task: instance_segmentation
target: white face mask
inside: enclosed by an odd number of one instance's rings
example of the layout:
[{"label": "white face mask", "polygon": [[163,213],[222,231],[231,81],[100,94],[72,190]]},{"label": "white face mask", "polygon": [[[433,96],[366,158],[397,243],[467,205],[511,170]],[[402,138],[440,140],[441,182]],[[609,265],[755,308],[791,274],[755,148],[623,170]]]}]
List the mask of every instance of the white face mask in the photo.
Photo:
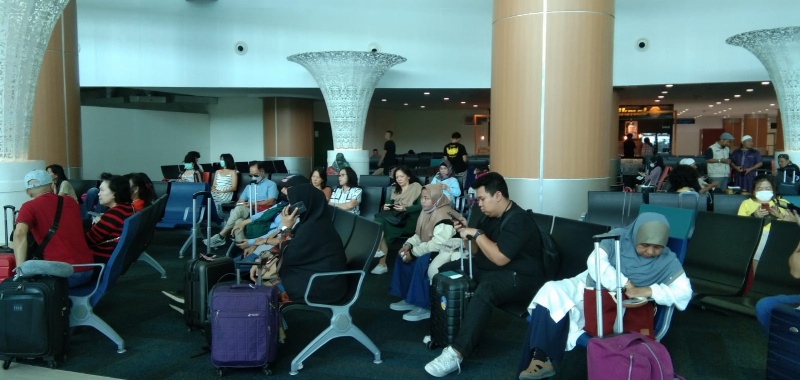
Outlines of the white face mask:
[{"label": "white face mask", "polygon": [[772,190],[763,190],[755,192],[755,195],[758,200],[762,202],[768,202],[773,198],[774,194]]},{"label": "white face mask", "polygon": [[653,168],[656,166],[655,163],[650,163],[650,167]]}]

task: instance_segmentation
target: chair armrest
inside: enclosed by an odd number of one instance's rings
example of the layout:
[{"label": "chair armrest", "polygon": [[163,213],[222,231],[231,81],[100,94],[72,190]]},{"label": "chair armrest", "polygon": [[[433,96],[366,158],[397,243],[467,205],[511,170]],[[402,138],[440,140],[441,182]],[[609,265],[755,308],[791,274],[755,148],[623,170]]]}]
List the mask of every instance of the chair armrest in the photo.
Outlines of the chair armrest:
[{"label": "chair armrest", "polygon": [[100,272],[97,277],[97,281],[96,281],[94,290],[86,297],[90,297],[95,294],[103,277],[102,275],[105,268],[105,264],[99,263],[92,263],[90,264],[72,264],[73,268],[78,267],[89,267],[91,266],[100,267]]},{"label": "chair armrest", "polygon": [[308,297],[313,285],[315,279],[319,277],[325,277],[347,275],[359,275],[358,286],[353,294],[353,298],[346,304],[341,306],[350,307],[357,300],[363,280],[365,273],[363,270],[353,270],[349,271],[343,271],[319,273],[312,275],[310,279],[304,296],[304,300],[307,305],[317,307],[326,307],[328,308],[340,305],[333,305],[321,304],[309,302]]},{"label": "chair armrest", "polygon": [[656,329],[655,334],[655,340],[660,342],[663,337],[665,336],[668,331],[675,308],[675,306],[670,306],[656,305],[662,307],[663,307],[664,316],[662,320],[660,326],[655,326]]}]

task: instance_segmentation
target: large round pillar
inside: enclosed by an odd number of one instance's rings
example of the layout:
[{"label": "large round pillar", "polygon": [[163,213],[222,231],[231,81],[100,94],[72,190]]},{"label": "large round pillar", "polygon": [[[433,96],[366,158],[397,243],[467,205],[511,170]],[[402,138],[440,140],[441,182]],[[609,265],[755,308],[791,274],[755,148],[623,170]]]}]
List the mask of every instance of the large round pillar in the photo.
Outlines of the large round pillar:
[{"label": "large round pillar", "polygon": [[512,198],[525,208],[540,212],[574,218],[586,211],[587,190],[608,190],[610,151],[608,145],[612,118],[612,78],[614,11],[614,0],[495,0],[492,49],[492,138],[491,168],[506,177]]},{"label": "large round pillar", "polygon": [[77,31],[77,14],[75,1],[70,1],[56,24],[50,37],[39,74],[35,95],[29,145],[29,159],[42,160],[47,164],[58,164],[63,166],[70,178],[81,178],[81,158],[80,96],[79,79]]},{"label": "large round pillar", "polygon": [[263,120],[264,152],[266,160],[283,159],[288,169],[291,173],[301,174],[307,176],[311,170],[313,151],[313,100],[294,98],[263,98]]},{"label": "large round pillar", "polygon": [[751,135],[754,144],[753,147],[761,152],[761,154],[766,155],[767,153],[767,135],[769,128],[769,122],[767,114],[758,113],[744,114],[743,135]]}]

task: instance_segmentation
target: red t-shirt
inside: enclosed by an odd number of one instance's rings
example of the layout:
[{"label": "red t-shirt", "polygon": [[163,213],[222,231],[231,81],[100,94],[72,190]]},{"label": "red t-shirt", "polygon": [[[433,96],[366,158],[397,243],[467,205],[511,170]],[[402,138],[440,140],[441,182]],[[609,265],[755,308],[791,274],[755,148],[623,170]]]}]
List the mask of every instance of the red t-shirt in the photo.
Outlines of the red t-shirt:
[{"label": "red t-shirt", "polygon": [[[43,259],[51,261],[58,261],[70,264],[84,264],[93,263],[93,256],[84,238],[82,223],[79,206],[73,198],[65,196],[63,200],[62,210],[58,228],[43,252]],[[46,193],[22,204],[17,219],[17,223],[23,223],[27,225],[36,242],[40,244],[44,239],[54,220],[58,199],[54,193]],[[75,268],[78,272],[94,269],[91,267]]]}]

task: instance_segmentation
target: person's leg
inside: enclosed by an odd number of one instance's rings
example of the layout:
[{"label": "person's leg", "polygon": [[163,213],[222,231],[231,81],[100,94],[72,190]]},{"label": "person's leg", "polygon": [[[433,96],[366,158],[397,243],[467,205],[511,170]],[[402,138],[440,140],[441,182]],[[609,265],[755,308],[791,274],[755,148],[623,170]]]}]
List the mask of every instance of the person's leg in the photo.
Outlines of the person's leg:
[{"label": "person's leg", "polygon": [[556,323],[551,317],[549,310],[541,305],[533,309],[528,327],[526,338],[523,344],[523,349],[518,369],[521,373],[521,379],[523,374],[531,378],[535,377],[554,376],[553,364],[547,363],[549,358],[554,362],[560,362],[563,357],[569,332],[569,317],[566,316]]},{"label": "person's leg", "polygon": [[248,218],[249,216],[249,210],[245,206],[241,205],[237,205],[230,213],[229,217],[225,225],[219,234],[222,237],[226,237],[237,223]]},{"label": "person's leg", "polygon": [[768,334],[771,320],[771,315],[773,308],[779,304],[800,304],[800,294],[796,295],[780,295],[762,298],[756,305],[756,317],[763,330]]},{"label": "person's leg", "polygon": [[408,288],[404,296],[406,301],[411,304],[424,309],[430,309],[430,282],[427,275],[428,267],[430,263],[430,258],[431,254],[426,254],[414,259],[410,264],[413,268],[411,272],[411,276]]},{"label": "person's leg", "polygon": [[403,299],[408,291],[412,277],[412,273],[414,269],[413,263],[404,263],[399,254],[396,257],[392,278],[390,284],[389,294],[395,297]]}]

